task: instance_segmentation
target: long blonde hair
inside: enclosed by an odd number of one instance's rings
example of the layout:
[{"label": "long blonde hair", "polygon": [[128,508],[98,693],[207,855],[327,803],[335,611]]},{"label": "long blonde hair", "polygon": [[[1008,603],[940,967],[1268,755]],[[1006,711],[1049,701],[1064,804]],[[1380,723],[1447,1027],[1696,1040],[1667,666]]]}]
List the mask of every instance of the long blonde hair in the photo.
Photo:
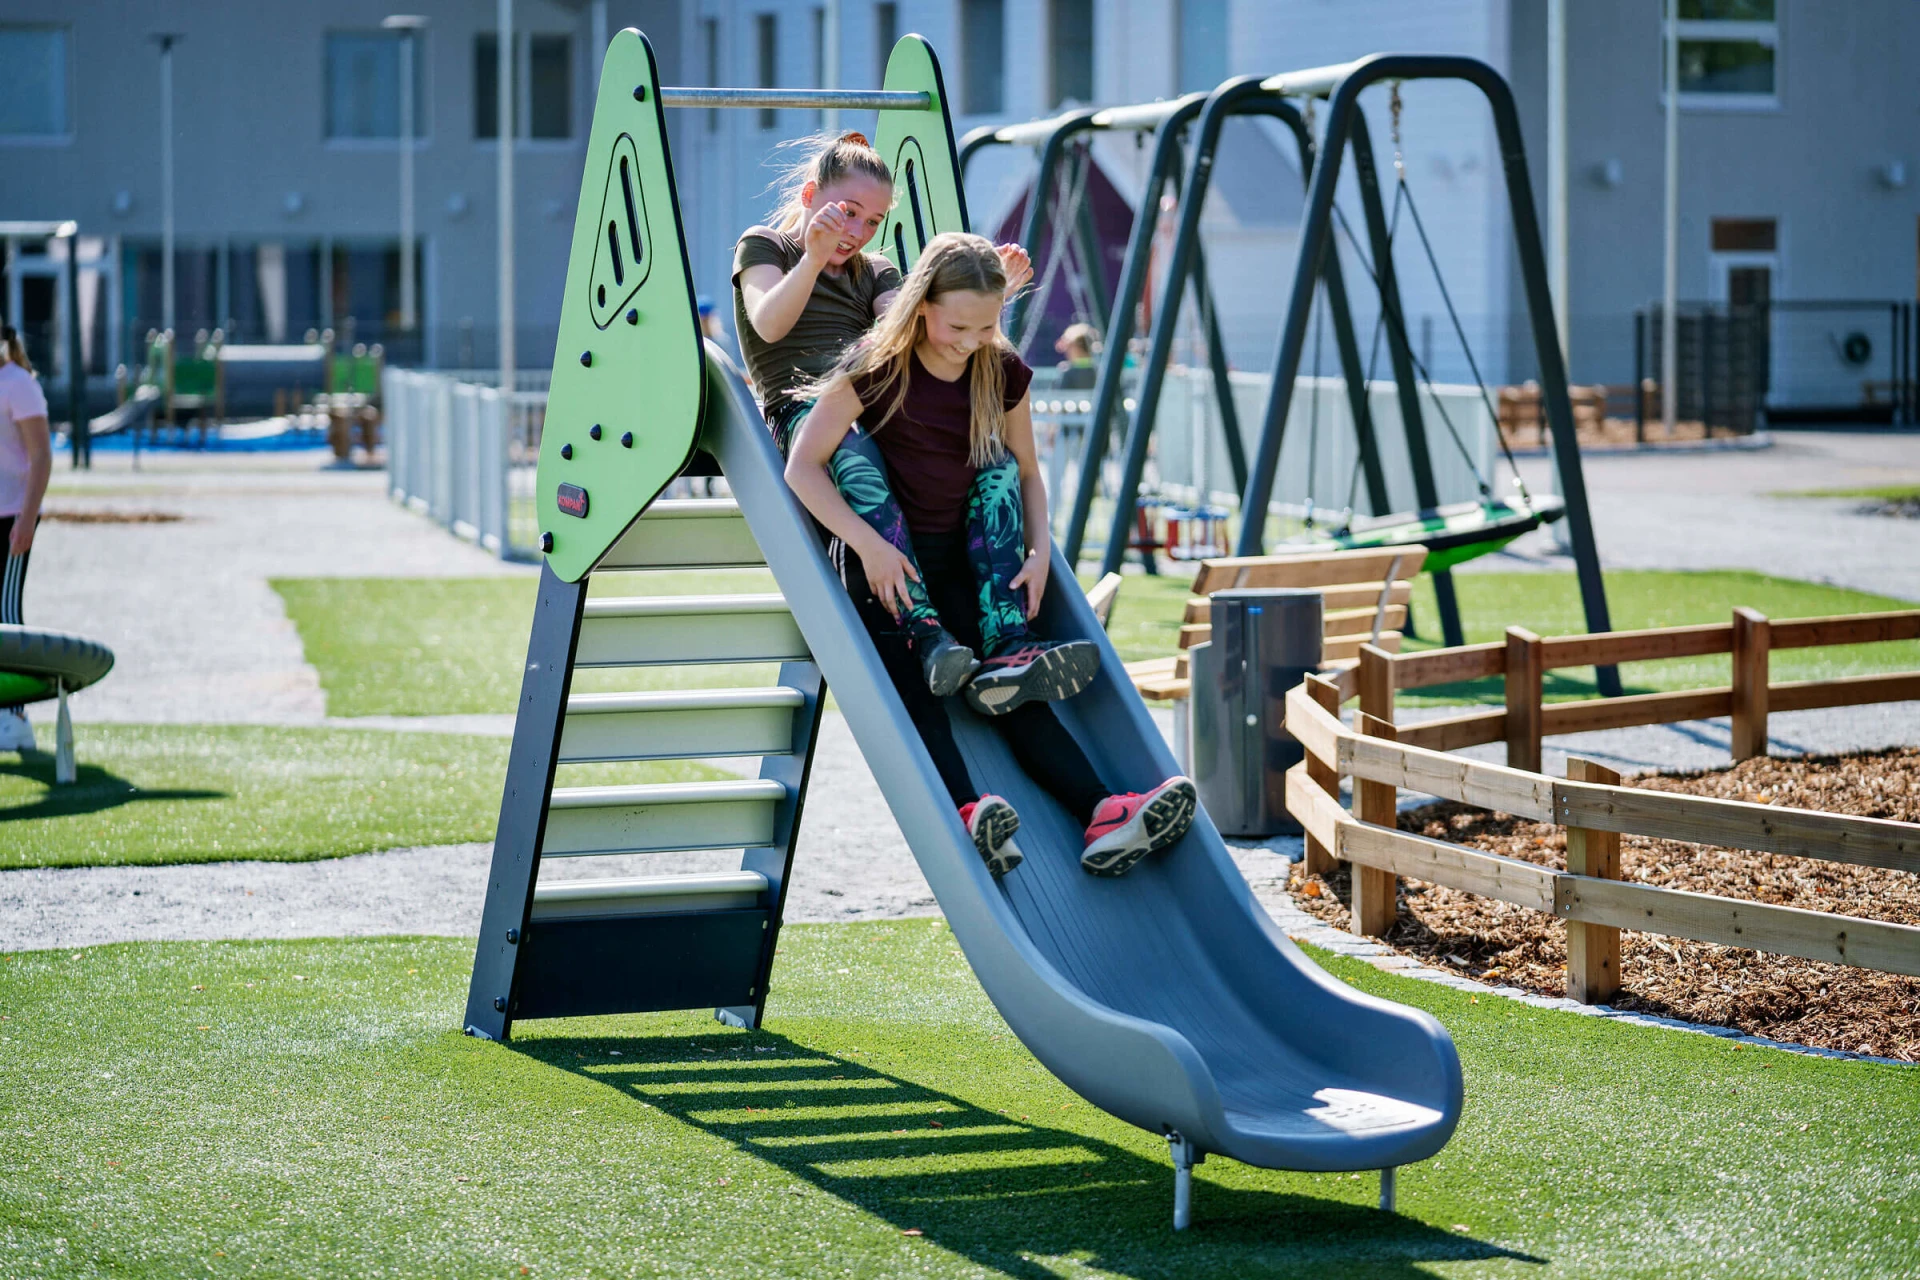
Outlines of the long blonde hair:
[{"label": "long blonde hair", "polygon": [[[886,404],[883,412],[874,402],[866,404],[878,425],[898,412],[907,396],[913,352],[927,332],[920,305],[935,302],[951,292],[976,292],[1000,298],[1007,287],[1004,266],[990,241],[977,235],[949,231],[930,240],[889,307],[866,336],[853,346],[819,384],[803,393],[815,397],[843,379],[872,379],[872,400]],[[1005,358],[1015,350],[997,326],[988,343],[975,352],[969,362],[970,434],[969,462],[977,467],[1000,460],[1006,452]]]},{"label": "long blonde hair", "polygon": [[0,325],[0,343],[4,343],[4,353],[7,360],[20,366],[31,375],[34,371],[17,328],[11,325]]},{"label": "long blonde hair", "polygon": [[[811,213],[804,202],[804,190],[810,182],[818,193],[845,179],[858,176],[871,178],[891,189],[894,181],[890,168],[862,132],[848,130],[838,135],[819,134],[797,139],[781,146],[795,155],[770,187],[779,193],[780,201],[772,223],[778,230],[798,236],[803,232]],[[849,260],[848,269],[858,280],[867,268],[864,253],[857,253]]]}]

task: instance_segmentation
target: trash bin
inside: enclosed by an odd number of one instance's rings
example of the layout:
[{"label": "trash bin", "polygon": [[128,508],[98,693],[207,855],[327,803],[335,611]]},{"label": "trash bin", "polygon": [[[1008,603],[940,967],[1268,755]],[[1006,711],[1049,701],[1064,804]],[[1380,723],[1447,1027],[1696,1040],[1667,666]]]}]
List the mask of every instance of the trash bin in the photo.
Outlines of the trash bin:
[{"label": "trash bin", "polygon": [[1294,589],[1243,589],[1218,592],[1210,596],[1211,639],[1189,649],[1192,772],[1202,803],[1222,834],[1259,837],[1300,832],[1285,807],[1285,772],[1304,757],[1303,749],[1283,728],[1285,694],[1320,666],[1324,604],[1320,592]]}]

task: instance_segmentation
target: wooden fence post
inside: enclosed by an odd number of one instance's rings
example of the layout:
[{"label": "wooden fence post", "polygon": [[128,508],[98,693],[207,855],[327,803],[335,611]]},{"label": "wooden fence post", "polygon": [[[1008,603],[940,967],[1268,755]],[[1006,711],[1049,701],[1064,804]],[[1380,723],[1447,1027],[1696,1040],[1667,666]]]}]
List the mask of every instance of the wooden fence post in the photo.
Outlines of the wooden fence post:
[{"label": "wooden fence post", "polygon": [[[1391,872],[1351,862],[1351,928],[1363,936],[1381,937],[1389,932],[1397,919],[1397,877]],[[1354,778],[1355,815],[1363,821],[1390,828],[1397,826],[1397,788],[1392,784]],[[1360,733],[1390,741],[1397,737],[1393,723],[1362,712],[1355,716],[1355,727]]]},{"label": "wooden fence post", "polygon": [[1508,627],[1506,634],[1506,653],[1505,692],[1507,763],[1509,767],[1537,772],[1541,769],[1542,703],[1543,668],[1541,638],[1523,627]]},{"label": "wooden fence post", "polygon": [[1735,762],[1766,755],[1768,738],[1770,622],[1763,614],[1747,606],[1733,609],[1731,754]]},{"label": "wooden fence post", "polygon": [[[1333,853],[1318,842],[1311,834],[1306,834],[1303,874],[1328,876],[1337,866]],[[1339,776],[1336,768],[1322,762],[1308,752],[1306,760],[1308,778],[1338,800]],[[1336,685],[1310,677],[1305,683],[1308,694],[1317,704],[1337,718],[1340,714],[1340,698]]]},{"label": "wooden fence post", "polygon": [[1359,699],[1359,711],[1391,725],[1394,718],[1394,698],[1395,686],[1392,654],[1370,643],[1361,645],[1358,651],[1357,683]]},{"label": "wooden fence post", "polygon": [[[1620,932],[1619,928],[1568,920],[1566,995],[1587,1005],[1606,1001],[1618,992],[1620,985]],[[1568,873],[1606,879],[1619,880],[1620,834],[1568,826],[1566,834],[1566,857]],[[1570,781],[1618,785],[1620,774],[1593,761],[1569,757],[1566,774]]]}]

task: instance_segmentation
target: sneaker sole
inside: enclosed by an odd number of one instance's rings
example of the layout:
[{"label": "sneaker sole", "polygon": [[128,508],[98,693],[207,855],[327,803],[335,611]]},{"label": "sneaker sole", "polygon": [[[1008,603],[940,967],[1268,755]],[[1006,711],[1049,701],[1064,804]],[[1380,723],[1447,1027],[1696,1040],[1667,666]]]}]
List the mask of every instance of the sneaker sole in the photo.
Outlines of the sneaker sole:
[{"label": "sneaker sole", "polygon": [[1128,823],[1105,836],[1103,840],[1126,833],[1127,844],[1100,850],[1090,849],[1082,854],[1081,865],[1090,875],[1121,876],[1146,856],[1176,842],[1189,828],[1197,806],[1197,793],[1189,786],[1171,788],[1142,807]]},{"label": "sneaker sole", "polygon": [[980,666],[980,662],[967,649],[956,647],[937,662],[928,676],[929,691],[936,697],[946,697],[960,692]]},{"label": "sneaker sole", "polygon": [[1086,641],[1046,651],[1018,675],[987,675],[976,678],[966,689],[967,702],[977,711],[988,716],[1007,714],[1030,701],[1058,701],[1077,695],[1091,683],[1099,669],[1100,657],[1098,647]]},{"label": "sneaker sole", "polygon": [[999,876],[1011,871],[1023,862],[1023,855],[1008,843],[1020,828],[1018,813],[1009,807],[989,809],[972,834],[976,849],[992,874]]}]

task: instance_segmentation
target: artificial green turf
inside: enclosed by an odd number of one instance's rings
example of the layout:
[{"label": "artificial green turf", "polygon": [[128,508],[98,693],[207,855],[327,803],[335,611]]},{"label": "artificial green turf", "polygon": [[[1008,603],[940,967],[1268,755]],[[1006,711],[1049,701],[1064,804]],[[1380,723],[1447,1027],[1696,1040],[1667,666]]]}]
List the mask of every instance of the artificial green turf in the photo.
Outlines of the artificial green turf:
[{"label": "artificial green turf", "polygon": [[1773,495],[1780,497],[1809,498],[1847,498],[1893,502],[1913,501],[1920,500],[1920,486],[1907,484],[1901,485],[1783,491]]},{"label": "artificial green turf", "polygon": [[[429,733],[239,726],[82,725],[77,729],[78,782],[54,786],[51,732],[40,730],[40,754],[0,753],[0,867],[181,863],[238,859],[309,860],[397,847],[491,840],[500,807],[508,740]],[[560,780],[569,784],[697,780],[727,776],[701,765],[676,763],[568,766]]]},{"label": "artificial green turf", "polygon": [[[480,579],[296,579],[276,581],[336,716],[512,712],[519,690],[535,584],[531,578]],[[1746,604],[1776,618],[1910,608],[1912,603],[1838,587],[1743,572],[1614,571],[1606,575],[1613,625],[1620,630],[1728,620],[1733,607]],[[1508,625],[1526,626],[1544,636],[1585,631],[1576,579],[1567,573],[1459,572],[1455,577],[1468,642],[1499,640]],[[1112,617],[1110,634],[1124,661],[1173,654],[1192,574],[1127,575]],[[1774,653],[1774,680],[1810,679],[1920,668],[1920,642]],[[579,689],[716,687],[772,680],[773,667],[691,666],[630,671],[581,671],[575,681]],[[594,595],[775,589],[763,571],[606,575],[593,581]],[[1729,659],[1723,656],[1628,665],[1622,674],[1631,692],[1707,687],[1729,682]],[[1402,694],[1403,703],[1501,701],[1499,680]],[[1430,577],[1416,580],[1413,615],[1425,638],[1408,640],[1408,652],[1437,646],[1437,617]],[[1588,669],[1553,672],[1546,681],[1547,697],[1559,700],[1593,694],[1592,672]]]},{"label": "artificial green turf", "polygon": [[[305,578],[272,581],[300,633],[307,661],[318,669],[330,714],[340,716],[511,713],[516,709],[537,588],[534,576],[470,579]],[[574,682],[574,692],[725,687],[771,683],[778,669],[773,664],[650,668],[642,671],[579,671]],[[590,580],[591,596],[765,592],[777,589],[765,570],[599,574]]]},{"label": "artificial green turf", "polygon": [[507,1047],[459,1036],[472,943],[448,938],[127,945],[0,958],[0,1134],[0,1274],[131,1276],[1128,1276],[1464,1277],[1912,1276],[1920,1266],[1920,1089],[1910,1068],[1821,1060],[1484,999],[1323,956],[1331,971],[1365,990],[1430,1009],[1451,1029],[1462,1057],[1468,1101],[1460,1130],[1438,1158],[1401,1170],[1398,1217],[1376,1211],[1374,1176],[1267,1172],[1215,1157],[1197,1170],[1191,1231],[1170,1231],[1171,1178],[1165,1142],[1079,1103],[1009,1035],[939,922],[788,927],[764,1033],[719,1029],[705,1012],[523,1024]]},{"label": "artificial green turf", "polygon": [[[1734,606],[1748,605],[1775,619],[1914,608],[1914,603],[1845,588],[1740,571],[1687,572],[1622,570],[1605,574],[1611,620],[1616,631],[1728,621]],[[1468,644],[1499,640],[1508,626],[1523,626],[1543,636],[1586,631],[1576,577],[1564,572],[1455,572],[1463,628]],[[1174,653],[1191,575],[1127,576],[1111,618],[1109,633],[1125,661]],[[1770,657],[1770,677],[1777,682],[1920,669],[1920,641],[1779,651]],[[1723,686],[1730,681],[1730,657],[1723,655],[1626,664],[1621,675],[1629,693]],[[1411,704],[1503,701],[1502,682],[1491,679],[1398,694],[1399,702]],[[1415,581],[1412,611],[1422,636],[1405,641],[1407,653],[1438,647],[1438,616],[1430,577],[1423,575]],[[1595,692],[1591,667],[1550,672],[1543,686],[1549,701],[1589,696]]]}]

